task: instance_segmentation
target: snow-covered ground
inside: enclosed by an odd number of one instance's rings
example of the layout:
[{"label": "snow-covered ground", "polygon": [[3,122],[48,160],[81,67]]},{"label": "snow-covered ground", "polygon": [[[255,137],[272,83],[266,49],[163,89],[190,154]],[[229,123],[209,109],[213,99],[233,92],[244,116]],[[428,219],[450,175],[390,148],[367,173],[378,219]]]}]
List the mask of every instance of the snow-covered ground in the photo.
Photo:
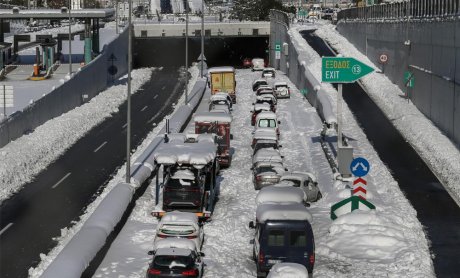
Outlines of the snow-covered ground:
[{"label": "snow-covered ground", "polygon": [[[417,152],[433,171],[443,184],[454,199],[460,206],[460,150],[428,119],[422,114],[412,102],[407,102],[403,97],[405,94],[383,74],[375,72],[361,79],[366,90],[369,95],[391,121],[398,130]],[[320,21],[324,23],[318,25],[317,35],[325,40],[340,53],[346,57],[353,57],[361,61],[378,69],[378,66],[372,63],[365,55],[360,52],[347,40],[336,31],[334,25]],[[317,54],[311,67],[314,74],[321,80],[321,60]],[[307,45],[305,50],[314,52],[311,48]]]},{"label": "snow-covered ground", "polygon": [[[282,153],[285,157],[285,166],[291,170],[309,171],[317,175],[323,196],[321,200],[310,207],[313,217],[313,225],[316,244],[316,263],[314,273],[314,277],[379,277],[383,276],[404,277],[434,277],[433,267],[425,235],[413,209],[359,127],[349,110],[345,108],[345,120],[349,123],[345,132],[358,140],[355,153],[372,161],[372,170],[368,177],[368,200],[375,204],[378,209],[370,212],[355,211],[334,221],[330,220],[330,206],[338,201],[350,196],[350,191],[340,182],[334,182],[332,172],[320,146],[319,139],[322,124],[314,108],[294,88],[292,98],[287,100],[280,100],[277,113],[281,121],[281,135]],[[251,87],[252,81],[260,75],[249,70],[237,70],[237,97],[238,103],[234,106],[232,128],[233,139],[231,144],[235,151],[231,168],[222,171],[220,178],[220,196],[211,222],[204,224],[205,240],[203,251],[206,255],[205,277],[255,277],[255,265],[252,259],[252,245],[248,242],[253,236],[253,230],[248,228],[248,222],[255,217],[255,192],[251,179],[251,140],[250,111],[254,96]],[[146,252],[152,249],[157,221],[150,214],[154,207],[154,191],[153,184],[139,200],[127,223],[111,247],[94,277],[144,277],[150,258]],[[288,82],[292,88],[296,87],[280,72],[277,79]]]}]

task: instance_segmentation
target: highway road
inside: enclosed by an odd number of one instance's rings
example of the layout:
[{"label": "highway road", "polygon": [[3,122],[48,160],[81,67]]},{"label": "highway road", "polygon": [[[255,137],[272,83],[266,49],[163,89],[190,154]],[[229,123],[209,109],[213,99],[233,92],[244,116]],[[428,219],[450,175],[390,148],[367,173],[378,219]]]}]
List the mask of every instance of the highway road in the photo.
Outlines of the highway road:
[{"label": "highway road", "polygon": [[[71,226],[72,221],[76,221],[86,208],[102,191],[114,172],[125,163],[126,145],[126,105],[122,105],[119,112],[90,131],[85,137],[81,139],[62,156],[16,194],[2,203],[0,217],[0,277],[27,277],[29,268],[37,265],[40,260],[40,253],[46,253],[55,246],[54,237],[60,236],[62,228]],[[172,104],[177,101],[184,88],[184,81],[176,69],[164,69],[160,71],[154,71],[151,78],[132,99],[132,149],[140,144],[156,123],[161,122],[165,115],[173,110]]]}]

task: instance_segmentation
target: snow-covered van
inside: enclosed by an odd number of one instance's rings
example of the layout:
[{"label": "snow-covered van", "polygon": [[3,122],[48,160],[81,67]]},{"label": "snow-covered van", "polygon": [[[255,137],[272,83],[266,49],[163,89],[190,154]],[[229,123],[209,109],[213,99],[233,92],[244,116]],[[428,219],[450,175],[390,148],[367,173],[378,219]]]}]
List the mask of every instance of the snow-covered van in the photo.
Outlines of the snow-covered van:
[{"label": "snow-covered van", "polygon": [[253,258],[256,263],[257,273],[257,277],[265,277],[272,266],[278,263],[285,262],[297,263],[305,266],[309,273],[312,273],[315,260],[315,248],[314,237],[311,225],[312,217],[308,210],[302,204],[296,203],[281,204],[277,203],[263,203],[257,206],[256,215],[256,221],[249,222],[249,227],[255,230],[254,240],[250,240],[253,245]]},{"label": "snow-covered van", "polygon": [[236,96],[235,89],[236,91],[235,70],[232,66],[226,66],[224,67],[213,67],[208,69],[209,78],[210,82],[211,94],[214,94],[220,92],[224,92],[230,95],[233,103],[236,103]]}]

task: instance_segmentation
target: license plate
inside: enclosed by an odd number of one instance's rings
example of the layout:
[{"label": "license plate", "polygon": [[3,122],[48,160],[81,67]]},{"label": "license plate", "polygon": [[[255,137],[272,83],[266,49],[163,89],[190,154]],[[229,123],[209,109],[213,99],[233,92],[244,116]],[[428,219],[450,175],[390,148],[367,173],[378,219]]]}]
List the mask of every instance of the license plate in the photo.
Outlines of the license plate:
[{"label": "license plate", "polygon": [[268,262],[270,264],[274,264],[282,262],[281,260],[277,260],[269,259]]}]

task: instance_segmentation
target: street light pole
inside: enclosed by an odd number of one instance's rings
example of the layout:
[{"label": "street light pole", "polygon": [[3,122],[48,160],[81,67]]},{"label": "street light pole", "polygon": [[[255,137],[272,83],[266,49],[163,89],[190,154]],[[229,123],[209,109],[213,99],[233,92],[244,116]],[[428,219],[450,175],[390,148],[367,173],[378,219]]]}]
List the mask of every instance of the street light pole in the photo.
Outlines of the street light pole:
[{"label": "street light pole", "polygon": [[131,141],[131,87],[131,81],[132,59],[132,21],[131,17],[132,9],[132,0],[127,0],[129,1],[128,30],[128,74],[127,97],[127,144],[126,155],[127,159],[126,174],[126,183],[130,183],[130,178],[131,172],[130,167],[131,159],[130,155]]},{"label": "street light pole", "polygon": [[201,23],[201,78],[203,78],[204,64],[204,27],[204,0],[202,0],[201,11],[202,16]]},{"label": "street light pole", "polygon": [[185,96],[185,104],[189,103],[188,102],[188,1],[189,0],[185,1],[186,5],[185,7],[186,17],[186,24],[185,49],[185,73],[186,77]]},{"label": "street light pole", "polygon": [[73,0],[69,0],[69,7],[68,11],[69,17],[69,76],[71,76],[72,72],[72,68],[71,45],[72,38],[71,29],[71,1]]}]

